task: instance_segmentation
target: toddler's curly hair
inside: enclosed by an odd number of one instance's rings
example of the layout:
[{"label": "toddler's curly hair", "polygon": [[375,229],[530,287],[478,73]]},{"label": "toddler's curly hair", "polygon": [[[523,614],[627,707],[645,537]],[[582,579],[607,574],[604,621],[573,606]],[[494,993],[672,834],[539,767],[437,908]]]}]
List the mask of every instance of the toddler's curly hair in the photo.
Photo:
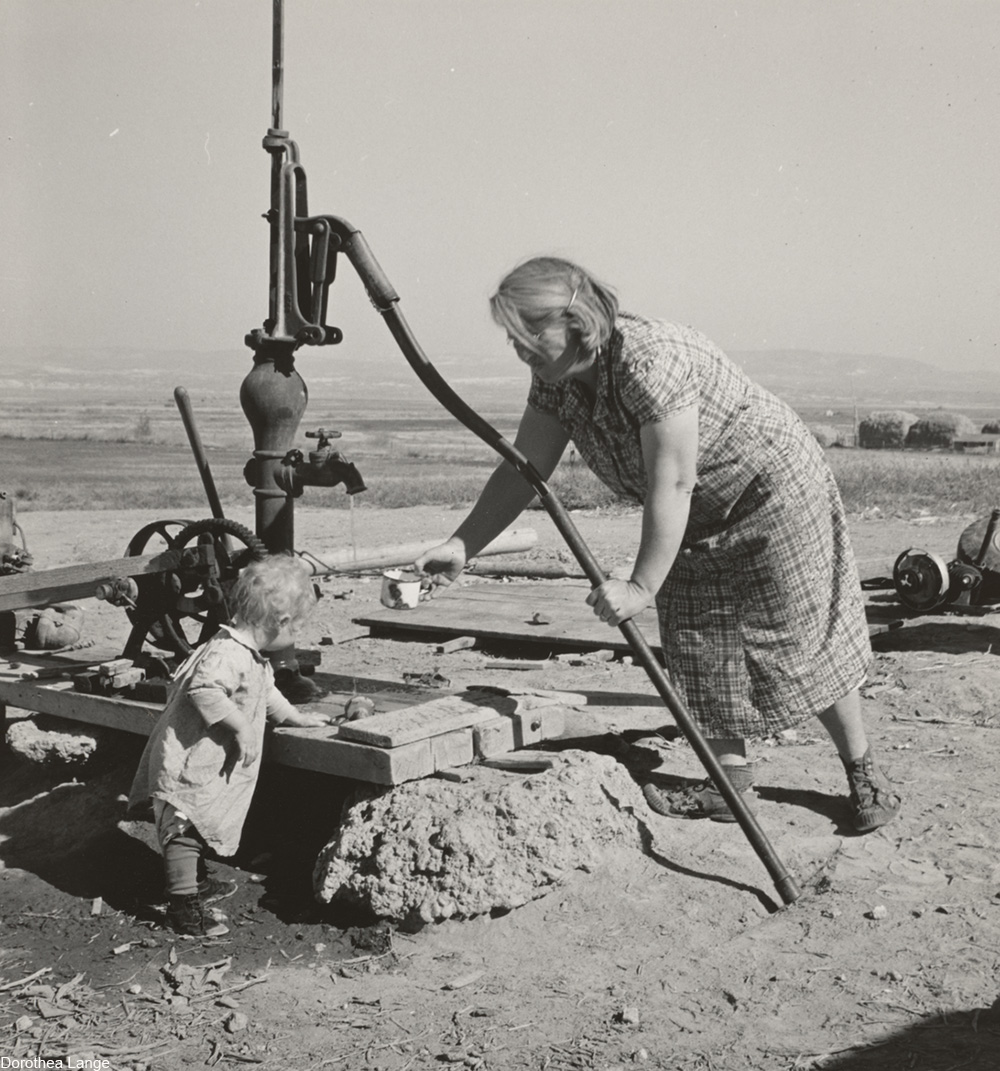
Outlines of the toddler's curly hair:
[{"label": "toddler's curly hair", "polygon": [[317,594],[309,566],[296,556],[279,553],[251,563],[242,570],[229,595],[229,608],[234,617],[249,625],[277,631],[279,620],[285,615],[290,615],[293,625],[305,618],[317,601]]}]

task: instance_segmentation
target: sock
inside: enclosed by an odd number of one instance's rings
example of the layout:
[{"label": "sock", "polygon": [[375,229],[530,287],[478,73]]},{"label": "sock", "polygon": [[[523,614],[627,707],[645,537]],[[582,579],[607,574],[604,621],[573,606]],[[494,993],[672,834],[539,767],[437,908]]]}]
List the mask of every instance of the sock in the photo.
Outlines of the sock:
[{"label": "sock", "polygon": [[164,865],[166,889],[168,896],[184,896],[197,895],[198,887],[198,867],[203,851],[203,846],[199,838],[187,833],[172,838],[163,848]]}]

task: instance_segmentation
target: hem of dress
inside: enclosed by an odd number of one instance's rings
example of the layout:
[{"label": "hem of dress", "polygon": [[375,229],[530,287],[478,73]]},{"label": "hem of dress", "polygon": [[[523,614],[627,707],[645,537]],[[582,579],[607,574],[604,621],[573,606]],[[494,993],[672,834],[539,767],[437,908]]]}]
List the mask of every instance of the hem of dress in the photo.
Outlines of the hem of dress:
[{"label": "hem of dress", "polygon": [[149,795],[150,805],[153,799],[158,799],[169,804],[187,817],[191,825],[209,848],[216,854],[223,857],[229,857],[235,855],[239,847],[238,841],[234,847],[224,844],[216,838],[206,835],[195,820],[188,815],[183,805],[179,804],[177,800],[162,792],[154,792]]}]

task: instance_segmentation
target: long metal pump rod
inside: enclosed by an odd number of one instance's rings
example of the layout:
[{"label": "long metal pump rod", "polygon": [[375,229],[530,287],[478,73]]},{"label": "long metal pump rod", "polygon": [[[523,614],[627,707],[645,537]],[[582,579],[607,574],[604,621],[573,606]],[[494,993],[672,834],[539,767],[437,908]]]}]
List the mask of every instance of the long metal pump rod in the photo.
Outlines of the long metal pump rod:
[{"label": "long metal pump rod", "polygon": [[[341,219],[325,216],[333,231],[334,239],[358,272],[372,302],[385,321],[408,363],[433,396],[461,423],[491,447],[531,485],[594,588],[608,579],[555,493],[551,490],[532,463],[453,390],[427,358],[397,306],[399,299],[360,232]],[[801,894],[740,794],[735,789],[636,624],[629,619],[618,626],[676,722],[721,793],[771,877],[784,904],[791,904]]]},{"label": "long metal pump rod", "polygon": [[273,0],[272,23],[272,128],[279,131],[282,127],[283,89],[283,59],[284,41],[283,18],[283,0]]}]

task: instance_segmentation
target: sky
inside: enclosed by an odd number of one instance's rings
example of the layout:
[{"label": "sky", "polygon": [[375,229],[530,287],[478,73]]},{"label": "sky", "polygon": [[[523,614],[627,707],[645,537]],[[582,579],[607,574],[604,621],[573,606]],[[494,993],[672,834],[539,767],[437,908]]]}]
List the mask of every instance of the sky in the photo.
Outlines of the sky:
[{"label": "sky", "polygon": [[[285,0],[283,125],[298,145],[313,213],[341,216],[361,230],[402,300],[400,307],[430,358],[459,354],[511,359],[486,304],[502,274],[528,256],[551,253],[574,259],[616,289],[625,309],[696,326],[728,350],[793,349],[909,357],[956,370],[996,367],[1000,350],[1000,3],[990,0]],[[267,317],[269,157],[260,144],[271,122],[272,0],[0,0],[0,120],[2,124],[0,313],[4,345],[242,352],[245,334]],[[392,353],[394,343],[345,263],[331,292],[329,317],[354,355]]]}]

